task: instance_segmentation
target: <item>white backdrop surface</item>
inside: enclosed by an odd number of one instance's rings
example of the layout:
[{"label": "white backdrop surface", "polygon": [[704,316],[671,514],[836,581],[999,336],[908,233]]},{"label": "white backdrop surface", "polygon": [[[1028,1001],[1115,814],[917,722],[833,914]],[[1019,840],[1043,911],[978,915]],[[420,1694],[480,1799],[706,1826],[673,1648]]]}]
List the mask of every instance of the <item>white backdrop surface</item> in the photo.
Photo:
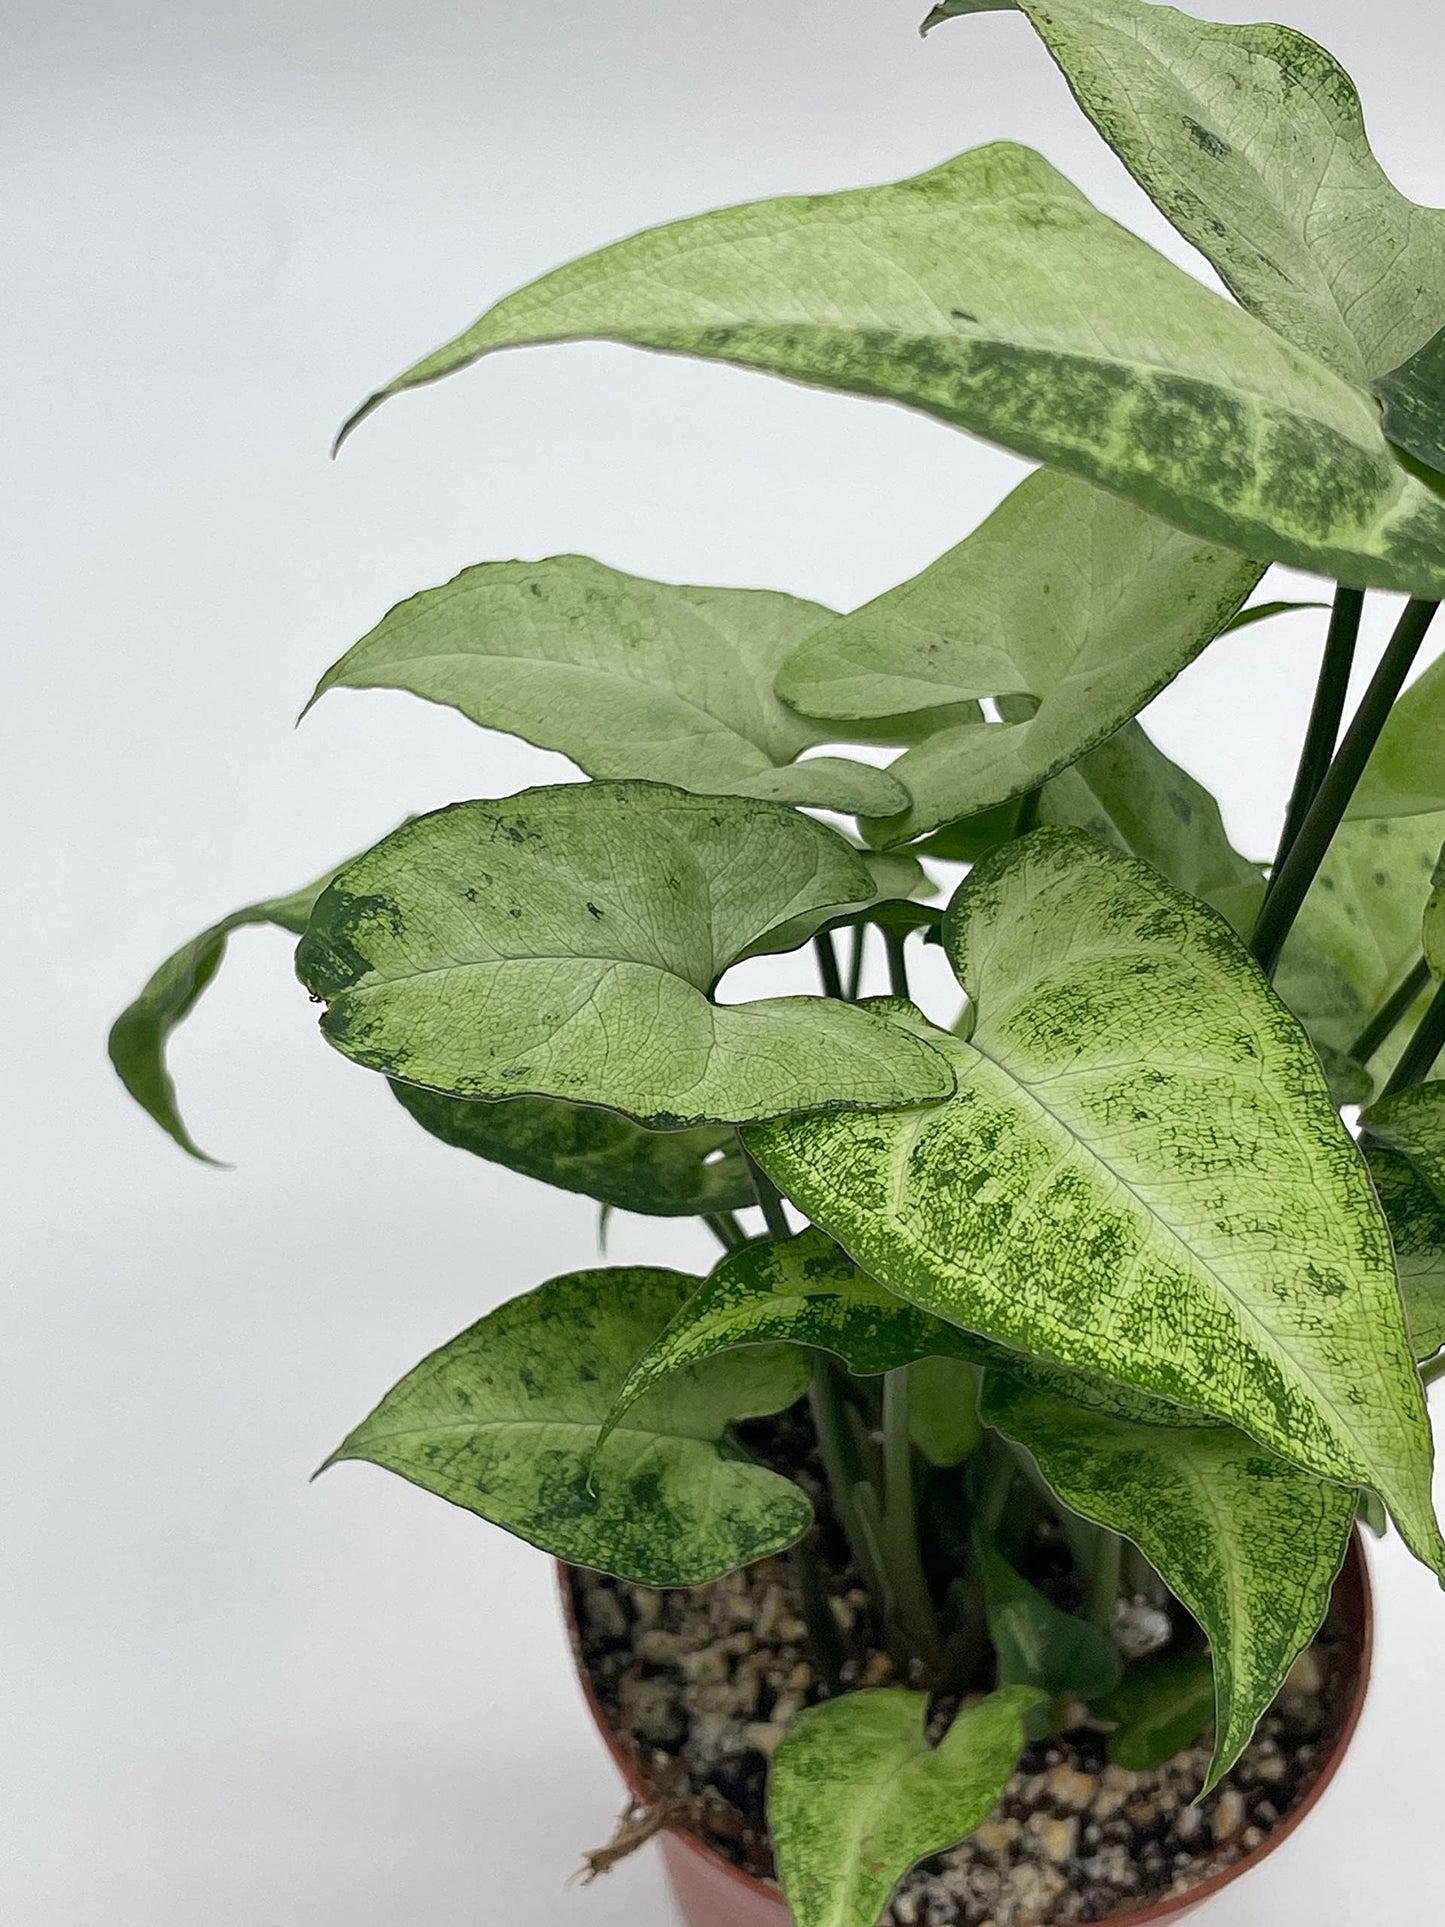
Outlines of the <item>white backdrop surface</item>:
[{"label": "white backdrop surface", "polygon": [[[1011,459],[902,412],[620,350],[580,347],[507,357],[386,409],[332,466],[328,437],[358,398],[511,287],[569,255],[654,221],[732,200],[895,177],[1001,135],[1037,144],[1104,205],[1198,268],[1086,126],[1022,21],[994,15],[918,40],[919,0],[750,0],[685,9],[656,0],[348,0],[2,0],[5,640],[0,737],[5,836],[3,1647],[1,1918],[27,1927],[662,1927],[674,1919],[651,1853],[585,1892],[565,1888],[582,1851],[607,1835],[620,1795],[565,1670],[547,1562],[499,1533],[368,1467],[306,1475],[404,1368],[498,1301],[595,1253],[592,1208],[435,1145],[410,1126],[380,1084],[325,1050],[277,935],[244,933],[173,1058],[196,1134],[235,1169],[195,1167],[126,1102],[102,1057],[105,1024],[166,949],[236,903],[293,886],[413,810],[567,775],[569,765],[400,696],[336,694],[292,731],[316,675],[398,598],[480,559],[580,550],[659,577],[780,586],[848,607],[924,564],[974,525],[1021,470]],[[1323,1816],[1208,1916],[1219,1927],[1436,1923],[1445,1600],[1392,1540],[1374,1556],[1381,1618],[1377,1681],[1357,1745]],[[1255,855],[1270,849],[1308,699],[1320,623],[1299,616],[1218,644],[1151,712],[1162,743],[1221,792],[1235,840]],[[1422,1],[1295,0],[1294,19],[1339,52],[1363,86],[1377,149],[1407,192],[1443,200],[1439,12]],[[708,1247],[690,1228],[615,1219],[611,1256],[701,1264]]]}]

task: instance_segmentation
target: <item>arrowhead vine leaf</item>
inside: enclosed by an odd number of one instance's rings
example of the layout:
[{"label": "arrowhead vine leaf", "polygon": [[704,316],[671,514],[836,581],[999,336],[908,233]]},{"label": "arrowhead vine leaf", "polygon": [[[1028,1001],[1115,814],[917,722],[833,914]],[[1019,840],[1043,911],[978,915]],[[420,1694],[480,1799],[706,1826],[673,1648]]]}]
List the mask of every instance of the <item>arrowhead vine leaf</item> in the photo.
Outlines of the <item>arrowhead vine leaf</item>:
[{"label": "arrowhead vine leaf", "polygon": [[1356,1492],[1303,1473],[1232,1428],[1207,1431],[1129,1425],[1021,1390],[1001,1376],[987,1381],[985,1419],[1032,1454],[1047,1481],[1071,1509],[1135,1542],[1201,1626],[1211,1642],[1217,1695],[1216,1744],[1204,1791],[1210,1791],[1239,1756],[1297,1656],[1319,1630],[1347,1545],[1356,1507]]},{"label": "arrowhead vine leaf", "polygon": [[1128,722],[1233,619],[1262,574],[1261,565],[1188,536],[1134,506],[1076,480],[1043,470],[1029,477],[970,537],[917,576],[853,613],[818,626],[783,663],[776,688],[790,704],[812,718],[857,719],[994,697],[1022,699],[1030,713],[1016,722],[940,730],[906,752],[892,771],[911,793],[913,806],[886,827],[900,840],[995,806],[1036,787]]},{"label": "arrowhead vine leaf", "polygon": [[439,378],[501,348],[596,338],[746,366],[801,382],[899,402],[1121,494],[1203,539],[1359,584],[1445,593],[1445,503],[1398,465],[1382,432],[1375,398],[1211,291],[1102,214],[1036,152],[998,142],[897,184],[743,205],[654,229],[565,266],[505,300],[370,400],[348,427],[388,395]]},{"label": "arrowhead vine leaf", "polygon": [[1373,1145],[1365,1154],[1391,1233],[1409,1333],[1416,1358],[1423,1363],[1433,1358],[1445,1345],[1445,1203],[1405,1156]]},{"label": "arrowhead vine leaf", "polygon": [[783,1192],[889,1288],[973,1332],[1209,1410],[1319,1476],[1378,1490],[1419,1557],[1445,1569],[1445,1552],[1430,1504],[1431,1439],[1404,1327],[1388,1234],[1359,1154],[1335,1113],[1316,1057],[1226,924],[1138,863],[1112,856],[1078,833],[1041,830],[988,856],[962,884],[946,918],[945,947],[977,1013],[971,1041],[949,1043],[958,1089],[949,1103],[905,1116],[788,1119],[747,1132],[748,1147]]},{"label": "arrowhead vine leaf", "polygon": [[1347,820],[1391,818],[1445,812],[1445,657],[1437,658],[1396,702],[1347,809]]},{"label": "arrowhead vine leaf", "polygon": [[799,1396],[808,1381],[807,1362],[791,1349],[749,1349],[680,1375],[639,1403],[599,1447],[599,1434],[629,1360],[646,1350],[700,1281],[671,1271],[636,1267],[572,1273],[508,1303],[429,1356],[400,1382],[326,1462],[365,1459],[503,1527],[559,1558],[603,1569],[647,1586],[697,1585],[794,1542],[811,1522],[810,1503],[795,1484],[752,1462],[728,1434],[733,1421],[782,1410]]},{"label": "arrowhead vine leaf", "polygon": [[[1283,26],[1220,24],[1144,0],[1018,0],[1099,131],[1174,226],[1206,256],[1241,303],[1283,335],[1353,382],[1384,374],[1412,355],[1445,323],[1445,210],[1417,205],[1396,191],[1370,149],[1357,90],[1338,62],[1305,35]],[[931,19],[995,8],[1001,0],[950,0]]]},{"label": "arrowhead vine leaf", "polygon": [[1400,366],[1376,378],[1371,385],[1382,401],[1382,423],[1388,439],[1423,468],[1423,478],[1437,491],[1445,489],[1445,324],[1439,331]]},{"label": "arrowhead vine leaf", "polygon": [[929,1747],[925,1735],[928,1695],[891,1689],[850,1693],[800,1714],[775,1756],[769,1788],[768,1821],[778,1857],[780,1883],[797,1927],[875,1927],[896,1884],[918,1861],[953,1845],[981,1824],[1001,1798],[1023,1749],[1025,1718],[1042,1697],[1029,1687],[1011,1687],[959,1713],[938,1747]]},{"label": "arrowhead vine leaf", "polygon": [[838,757],[794,761],[804,749],[828,739],[772,696],[773,677],[791,650],[833,612],[790,596],[750,590],[679,587],[630,576],[579,555],[541,561],[484,563],[401,604],[325,673],[311,701],[335,687],[401,689],[459,710],[473,721],[566,755],[594,778],[648,778],[694,791],[763,797],[854,814],[885,815],[906,807],[907,795],[885,771]]},{"label": "arrowhead vine leaf", "polygon": [[461,1097],[548,1096],[615,1109],[656,1128],[743,1121],[797,1109],[936,1101],[951,1088],[951,1072],[935,1050],[901,1027],[834,1000],[794,997],[725,1006],[709,996],[722,972],[774,928],[816,907],[869,898],[873,884],[860,855],[831,830],[778,804],[698,796],[654,784],[594,784],[528,791],[504,803],[470,802],[417,819],[342,870],[318,902],[296,957],[302,981],[328,1004],[322,1032],[344,1054],[389,1076]]},{"label": "arrowhead vine leaf", "polygon": [[139,994],[112,1024],[108,1042],[110,1059],[126,1090],[185,1151],[203,1162],[216,1163],[195,1143],[180,1113],[174,1083],[166,1062],[166,1049],[172,1032],[191,1012],[220,967],[231,933],[246,926],[271,924],[300,936],[317,899],[337,872],[333,871],[287,896],[264,900],[231,913],[183,945],[155,970]]},{"label": "arrowhead vine leaf", "polygon": [[975,1559],[1001,1686],[1035,1686],[1049,1697],[1074,1696],[1088,1701],[1108,1693],[1119,1683],[1122,1657],[1109,1635],[1100,1628],[1057,1607],[1026,1580],[990,1545],[981,1541],[975,1547]]}]

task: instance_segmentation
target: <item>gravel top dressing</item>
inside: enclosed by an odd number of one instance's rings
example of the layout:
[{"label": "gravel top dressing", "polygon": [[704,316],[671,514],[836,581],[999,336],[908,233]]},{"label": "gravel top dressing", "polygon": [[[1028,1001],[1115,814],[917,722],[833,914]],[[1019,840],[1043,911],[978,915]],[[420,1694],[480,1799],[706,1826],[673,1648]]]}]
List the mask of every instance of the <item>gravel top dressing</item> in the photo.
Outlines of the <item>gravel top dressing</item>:
[{"label": "gravel top dressing", "polygon": [[[964,1844],[917,1867],[899,1887],[882,1927],[1039,1927],[1097,1920],[1191,1888],[1255,1849],[1310,1787],[1343,1713],[1348,1652],[1328,1626],[1301,1658],[1243,1756],[1207,1801],[1193,1806],[1210,1758],[1210,1731],[1162,1767],[1136,1773],[1107,1761],[1108,1728],[1088,1719],[1029,1748],[995,1812]],[[702,1587],[657,1592],[590,1571],[574,1571],[573,1586],[584,1656],[609,1721],[659,1797],[653,1813],[625,1822],[612,1846],[591,1858],[598,1872],[664,1823],[684,1823],[742,1869],[767,1880],[775,1870],[763,1814],[768,1763],[795,1713],[821,1696],[802,1615],[795,1568],[779,1556]],[[844,1684],[865,1687],[898,1683],[866,1595],[847,1571],[828,1573],[829,1600],[845,1652]],[[793,1437],[769,1441],[811,1488]],[[837,1543],[825,1513],[820,1538],[824,1554]]]}]

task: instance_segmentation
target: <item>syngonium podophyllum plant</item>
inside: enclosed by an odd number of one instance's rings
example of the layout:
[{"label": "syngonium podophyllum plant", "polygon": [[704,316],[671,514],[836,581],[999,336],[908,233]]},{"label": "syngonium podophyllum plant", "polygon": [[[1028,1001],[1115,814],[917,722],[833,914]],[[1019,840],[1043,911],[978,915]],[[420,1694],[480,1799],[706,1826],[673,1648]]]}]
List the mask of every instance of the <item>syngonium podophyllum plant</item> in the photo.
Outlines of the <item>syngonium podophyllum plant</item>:
[{"label": "syngonium podophyllum plant", "polygon": [[[1112,1721],[1115,1758],[1145,1766],[1215,1727],[1209,1785],[1230,1767],[1324,1613],[1358,1511],[1390,1516],[1417,1557],[1445,1573],[1420,1368],[1445,1345],[1445,1082],[1428,1081],[1445,1036],[1445,907],[1430,878],[1445,832],[1445,664],[1404,687],[1445,584],[1445,215],[1398,195],[1369,151],[1355,89],[1330,55],[1286,28],[1214,26],[1142,0],[1020,0],[1087,115],[1235,297],[1216,294],[1099,212],[1036,152],[996,143],[899,183],[710,212],[607,247],[512,294],[383,393],[418,386],[504,348],[593,337],[720,361],[910,406],[1040,464],[981,526],[918,576],[847,615],[784,594],[648,582],[578,556],[482,563],[394,608],[318,686],[404,689],[570,757],[591,780],[422,815],[305,890],[235,912],[171,957],[115,1026],[111,1052],[130,1091],[190,1151],[163,1054],[241,923],[286,927],[330,1045],[388,1080],[411,1119],[444,1142],[618,1209],[704,1219],[724,1249],[708,1278],[643,1266],[580,1269],[508,1302],[415,1367],[341,1445],[567,1559],[651,1587],[693,1585],[792,1547],[825,1690],[777,1751],[769,1807],[783,1885],[800,1927],[872,1927],[908,1867],[967,1834],[995,1805],[1026,1740],[1089,1713]],[[1217,637],[1282,605],[1251,599],[1272,561],[1336,583],[1313,710],[1278,852],[1266,867],[1231,848],[1213,799],[1150,741],[1136,713]],[[736,1426],[808,1398],[833,1520],[878,1611],[901,1686],[848,1692],[805,1491],[743,1449]],[[822,994],[749,999],[729,973],[746,958],[813,946]],[[1345,694],[1367,589],[1409,598],[1351,721]],[[920,943],[939,943],[963,993],[962,1016],[911,1003],[907,968]],[[1169,1646],[1126,1661],[1116,1634],[1140,1596],[1168,1609]],[[888,957],[891,996],[858,996],[868,941]],[[932,903],[931,858],[970,865],[946,910]],[[1040,1589],[1041,1533],[1067,1548],[1069,1572]],[[944,1738],[925,1726],[936,1695],[963,1702]],[[947,0],[935,20],[1001,1]]]}]

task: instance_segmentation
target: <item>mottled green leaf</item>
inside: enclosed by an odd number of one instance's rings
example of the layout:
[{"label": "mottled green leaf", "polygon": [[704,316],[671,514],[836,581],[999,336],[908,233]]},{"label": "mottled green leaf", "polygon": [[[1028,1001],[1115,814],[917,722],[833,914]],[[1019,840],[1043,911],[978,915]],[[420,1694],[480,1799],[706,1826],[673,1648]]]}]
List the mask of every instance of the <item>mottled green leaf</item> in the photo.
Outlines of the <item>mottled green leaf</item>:
[{"label": "mottled green leaf", "polygon": [[587,1195],[617,1209],[654,1215],[694,1215],[742,1208],[755,1203],[754,1189],[733,1129],[721,1126],[669,1132],[651,1131],[614,1112],[549,1098],[462,1099],[396,1082],[392,1092],[418,1124],[444,1142],[554,1186]]},{"label": "mottled green leaf", "polygon": [[979,1409],[980,1376],[977,1367],[955,1357],[927,1356],[910,1366],[908,1382],[908,1416],[911,1441],[931,1464],[944,1467],[962,1464],[978,1446],[983,1435]]},{"label": "mottled green leaf", "polygon": [[917,576],[851,614],[818,626],[787,659],[778,675],[778,693],[809,717],[849,719],[1007,696],[1027,702],[1025,720],[940,730],[906,752],[892,768],[912,796],[912,806],[888,825],[900,841],[1028,792],[1130,720],[1228,624],[1263,574],[1261,565],[1182,533],[1133,505],[1075,479],[1043,469],[1028,477],[972,535]]},{"label": "mottled green leaf", "polygon": [[1130,1771],[1149,1771],[1166,1763],[1195,1740],[1214,1717],[1216,1693],[1213,1666],[1208,1653],[1179,1653],[1133,1663],[1126,1668],[1118,1687],[1093,1709],[1101,1718],[1118,1722],[1107,1743],[1110,1761]]},{"label": "mottled green leaf", "polygon": [[747,948],[746,956],[792,951],[809,941],[820,929],[844,919],[863,914],[882,901],[915,896],[928,897],[936,894],[936,886],[925,873],[922,865],[909,851],[858,851],[868,873],[873,894],[857,902],[818,907],[772,928]]},{"label": "mottled green leaf", "polygon": [[128,1092],[185,1151],[204,1162],[216,1162],[196,1145],[180,1114],[174,1084],[165,1059],[170,1034],[188,1016],[220,966],[231,932],[249,925],[271,924],[298,935],[304,930],[313,905],[336,872],[332,871],[288,896],[261,901],[231,913],[186,943],[159,966],[136,997],[114,1022],[107,1041],[111,1062]]},{"label": "mottled green leaf", "polygon": [[1445,656],[1440,657],[1400,696],[1388,718],[1347,811],[1347,820],[1391,818],[1445,812]]},{"label": "mottled green leaf", "polygon": [[1361,1115],[1361,1126],[1377,1140],[1407,1158],[1445,1206],[1445,1082],[1433,1081],[1416,1085],[1379,1100]]},{"label": "mottled green leaf", "polygon": [[503,300],[460,336],[404,373],[383,395],[433,380],[498,349],[563,340],[603,339],[747,366],[805,383],[896,401],[1118,493],[1205,539],[1334,577],[1427,594],[1445,591],[1445,503],[1399,465],[1383,435],[1377,402],[1101,214],[1037,153],[1002,142],[961,156],[910,181],[830,195],[793,197],[723,210],[653,230],[572,263]]},{"label": "mottled green leaf", "polygon": [[700,1281],[674,1271],[633,1267],[571,1273],[507,1303],[436,1351],[407,1375],[326,1462],[360,1459],[376,1464],[570,1562],[607,1570],[640,1585],[697,1585],[793,1543],[811,1522],[811,1506],[797,1485],[752,1462],[728,1434],[733,1421],[783,1410],[808,1383],[807,1360],[791,1349],[751,1349],[681,1373],[636,1405],[598,1450],[601,1427],[632,1361],[646,1350]]},{"label": "mottled green leaf", "polygon": [[1027,1687],[1002,1690],[959,1714],[938,1747],[930,1747],[925,1736],[926,1694],[893,1690],[851,1692],[808,1709],[797,1718],[774,1758],[769,1787],[768,1824],[777,1853],[780,1881],[796,1927],[875,1927],[895,1886],[916,1863],[957,1843],[983,1822],[1001,1798],[1023,1750],[1025,1718],[1040,1698]]},{"label": "mottled green leaf", "polygon": [[[1435,861],[1445,835],[1445,813],[1346,822],[1336,834],[1283,953],[1274,981],[1280,994],[1305,1023],[1315,1044],[1346,1055],[1359,1032],[1406,976],[1420,954],[1422,920]],[[1407,1016],[1370,1062],[1377,1079],[1388,1074],[1411,1027]]]},{"label": "mottled green leaf", "polygon": [[828,738],[775,699],[772,679],[793,647],[833,613],[815,603],[763,591],[675,586],[625,574],[583,556],[563,556],[540,561],[483,563],[398,605],[322,677],[311,702],[333,687],[401,689],[455,708],[474,721],[566,755],[595,778],[649,778],[697,792],[738,794],[877,816],[905,807],[908,799],[891,776],[866,764],[832,756],[795,762],[801,751]]},{"label": "mottled green leaf", "polygon": [[723,971],[773,929],[818,907],[868,898],[873,883],[859,853],[827,827],[782,805],[724,797],[704,798],[658,784],[597,784],[531,790],[501,802],[467,802],[416,820],[342,870],[318,902],[296,958],[302,981],[328,1004],[322,1032],[346,1056],[401,1080],[467,1098],[531,1095],[602,1105],[659,1128],[729,1122],[813,1107],[907,1104],[937,1098],[951,1089],[951,1071],[925,1043],[889,1021],[832,999],[795,997],[724,1006],[709,995]]},{"label": "mottled green leaf", "polygon": [[791,1119],[748,1131],[746,1143],[783,1192],[890,1288],[969,1330],[1212,1411],[1318,1475],[1378,1490],[1419,1556],[1445,1568],[1445,1554],[1430,1502],[1431,1438],[1405,1331],[1387,1231],[1358,1151],[1340,1121],[1309,1043],[1224,921],[1140,863],[1112,855],[1078,832],[1040,831],[992,852],[962,884],[948,912],[944,944],[977,1014],[971,1042],[949,1040],[959,1088],[948,1104],[906,1116]]},{"label": "mottled green leaf", "polygon": [[636,1364],[618,1395],[614,1418],[677,1370],[736,1347],[780,1341],[835,1353],[856,1375],[880,1374],[936,1352],[968,1360],[994,1356],[994,1349],[899,1297],[864,1273],[832,1240],[812,1228],[785,1243],[757,1241],[727,1255]]},{"label": "mottled green leaf", "polygon": [[[1414,204],[1396,191],[1370,150],[1357,90],[1338,62],[1305,35],[1283,26],[1220,24],[1142,0],[1019,0],[1089,117],[1165,215],[1207,257],[1245,308],[1352,381],[1383,373],[1419,348],[1445,321],[1445,211]],[[951,0],[947,14],[984,10],[967,0]]]},{"label": "mottled green leaf", "polygon": [[1405,1156],[1372,1144],[1365,1154],[1390,1229],[1409,1333],[1416,1359],[1424,1363],[1445,1346],[1445,1204]]},{"label": "mottled green leaf", "polygon": [[1237,1759],[1296,1657],[1318,1630],[1346,1549],[1357,1501],[1354,1490],[1303,1473],[1236,1430],[1161,1429],[1111,1420],[1024,1391],[991,1376],[985,1389],[984,1418],[1032,1454],[1049,1483],[1073,1510],[1133,1540],[1204,1629],[1212,1645],[1218,1703],[1215,1749],[1207,1785],[1212,1786]]},{"label": "mottled green leaf", "polygon": [[1381,400],[1383,427],[1389,440],[1428,471],[1424,478],[1432,487],[1445,488],[1445,325],[1430,340],[1400,365],[1375,379],[1372,386]]},{"label": "mottled green leaf", "polygon": [[1092,1699],[1110,1691],[1119,1681],[1122,1661],[1113,1640],[1097,1626],[1059,1609],[1024,1578],[992,1546],[980,1541],[974,1549],[989,1631],[997,1660],[999,1686],[1029,1685],[1039,1688],[1050,1698],[1065,1696]]}]

